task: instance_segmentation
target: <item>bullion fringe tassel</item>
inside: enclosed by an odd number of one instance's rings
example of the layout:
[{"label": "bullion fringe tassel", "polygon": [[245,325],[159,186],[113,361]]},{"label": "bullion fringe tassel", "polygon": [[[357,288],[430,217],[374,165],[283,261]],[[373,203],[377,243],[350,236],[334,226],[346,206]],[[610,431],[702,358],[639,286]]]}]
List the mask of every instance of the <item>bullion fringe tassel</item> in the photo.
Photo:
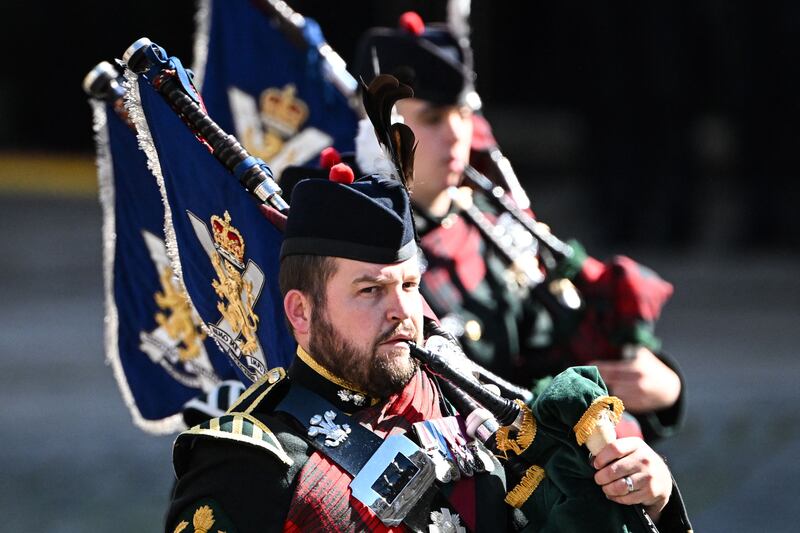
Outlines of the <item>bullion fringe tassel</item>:
[{"label": "bullion fringe tassel", "polygon": [[593,401],[573,428],[579,445],[583,445],[597,425],[602,415],[608,416],[613,423],[617,424],[624,409],[624,405],[620,399],[614,396],[601,396]]},{"label": "bullion fringe tassel", "polygon": [[517,485],[510,491],[507,494],[504,501],[515,508],[520,509],[533,493],[545,477],[545,473],[544,469],[537,465],[533,465],[528,469],[523,477]]},{"label": "bullion fringe tassel", "polygon": [[523,416],[521,427],[516,433],[513,439],[509,436],[511,426],[505,426],[499,429],[496,434],[496,441],[497,449],[504,453],[504,458],[509,458],[507,453],[510,449],[517,455],[521,455],[531,444],[535,438],[537,430],[537,424],[532,412],[522,400],[515,400],[522,410]]},{"label": "bullion fringe tassel", "polygon": [[151,420],[144,418],[137,405],[127,380],[120,357],[119,344],[119,313],[114,294],[114,270],[117,233],[116,228],[115,199],[116,192],[114,182],[113,159],[109,143],[108,120],[105,103],[92,99],[91,104],[93,111],[93,127],[95,132],[98,178],[99,197],[103,215],[102,229],[104,300],[105,306],[104,329],[104,337],[106,360],[112,367],[115,379],[136,426],[151,434],[168,434],[183,430],[186,426],[180,412],[159,420]]}]

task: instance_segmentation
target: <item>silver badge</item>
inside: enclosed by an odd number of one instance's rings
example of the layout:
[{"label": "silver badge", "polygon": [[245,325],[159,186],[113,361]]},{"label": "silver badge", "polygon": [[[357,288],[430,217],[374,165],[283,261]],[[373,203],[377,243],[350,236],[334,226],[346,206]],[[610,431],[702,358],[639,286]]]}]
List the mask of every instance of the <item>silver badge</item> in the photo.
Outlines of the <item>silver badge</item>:
[{"label": "silver badge", "polygon": [[446,508],[442,508],[441,511],[437,511],[431,512],[431,518],[432,522],[429,526],[429,533],[466,533],[466,529],[461,526],[459,514],[452,513]]},{"label": "silver badge", "polygon": [[347,439],[351,431],[348,424],[339,425],[333,422],[336,416],[336,412],[328,410],[324,414],[324,416],[314,415],[310,421],[311,425],[308,430],[308,435],[313,438],[319,434],[325,435],[324,445],[330,447],[336,447]]},{"label": "silver badge", "polygon": [[338,395],[341,400],[345,402],[351,402],[355,405],[360,407],[364,405],[366,401],[366,397],[360,393],[351,391],[347,389],[342,389],[338,391]]}]

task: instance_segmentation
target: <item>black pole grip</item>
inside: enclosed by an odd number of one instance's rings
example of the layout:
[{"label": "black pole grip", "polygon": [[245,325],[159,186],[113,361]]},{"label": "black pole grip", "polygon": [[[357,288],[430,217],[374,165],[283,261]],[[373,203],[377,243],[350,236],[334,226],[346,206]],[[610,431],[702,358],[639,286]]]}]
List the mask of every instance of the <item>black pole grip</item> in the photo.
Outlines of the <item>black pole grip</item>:
[{"label": "black pole grip", "polygon": [[[256,163],[254,158],[249,154],[233,135],[229,135],[216,124],[199,105],[186,94],[178,80],[171,76],[163,76],[159,83],[154,85],[189,127],[206,141],[212,149],[212,154],[230,171],[236,175],[240,182],[248,191],[259,199],[284,214],[288,213],[289,207],[280,195],[281,191],[267,167]],[[242,170],[241,164],[252,163]]]}]

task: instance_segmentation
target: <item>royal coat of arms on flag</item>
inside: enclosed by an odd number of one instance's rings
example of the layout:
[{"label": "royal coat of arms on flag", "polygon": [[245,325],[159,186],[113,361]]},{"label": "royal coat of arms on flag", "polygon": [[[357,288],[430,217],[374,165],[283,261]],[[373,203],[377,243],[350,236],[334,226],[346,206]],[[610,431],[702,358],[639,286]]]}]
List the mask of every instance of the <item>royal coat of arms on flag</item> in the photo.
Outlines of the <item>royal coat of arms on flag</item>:
[{"label": "royal coat of arms on flag", "polygon": [[276,366],[287,367],[294,356],[295,343],[285,324],[282,299],[277,283],[281,234],[262,214],[248,192],[194,135],[144,77],[128,72],[128,98],[126,105],[138,132],[140,143],[160,187],[165,209],[165,229],[168,253],[176,276],[201,320],[203,328],[217,343],[235,366],[240,379],[252,383]]}]

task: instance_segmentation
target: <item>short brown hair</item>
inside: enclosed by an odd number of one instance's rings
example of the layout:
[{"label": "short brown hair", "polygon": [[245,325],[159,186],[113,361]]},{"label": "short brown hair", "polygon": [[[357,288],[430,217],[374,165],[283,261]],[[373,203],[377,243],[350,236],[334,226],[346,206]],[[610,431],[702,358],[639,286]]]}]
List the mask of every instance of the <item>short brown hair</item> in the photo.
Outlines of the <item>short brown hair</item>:
[{"label": "short brown hair", "polygon": [[325,305],[326,284],[335,273],[337,268],[333,257],[329,256],[305,255],[291,255],[284,257],[281,261],[279,275],[279,287],[283,297],[291,290],[297,290],[309,296],[314,306],[323,309]]}]

